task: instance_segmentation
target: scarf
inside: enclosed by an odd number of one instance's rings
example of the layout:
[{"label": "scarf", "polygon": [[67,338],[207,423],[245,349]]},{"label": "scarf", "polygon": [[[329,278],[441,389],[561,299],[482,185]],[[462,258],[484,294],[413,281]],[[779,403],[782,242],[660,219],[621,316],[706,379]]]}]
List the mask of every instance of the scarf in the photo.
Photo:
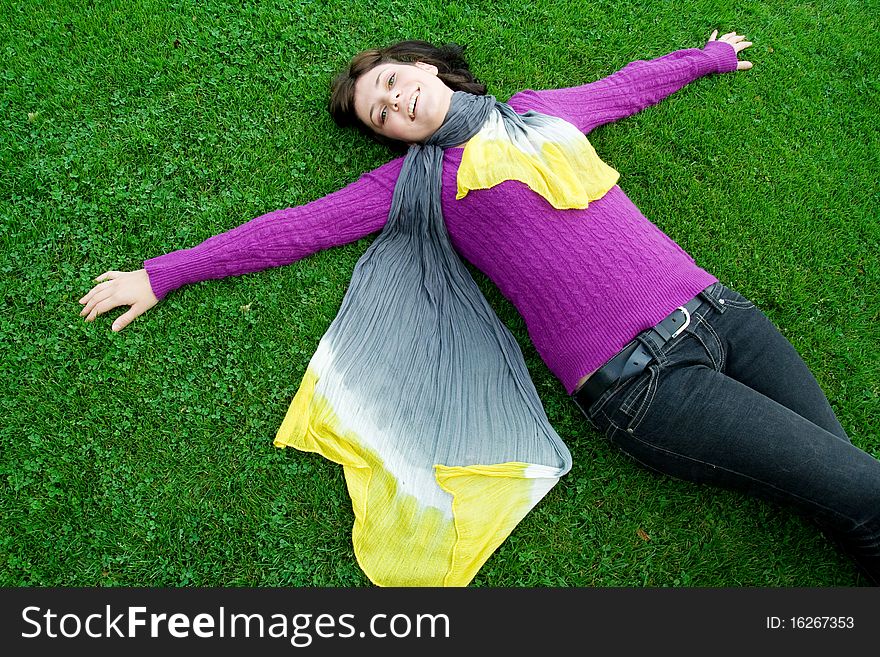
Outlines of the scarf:
[{"label": "scarf", "polygon": [[[515,339],[498,318],[451,245],[440,208],[443,149],[467,142],[459,175],[459,195],[509,179],[519,179],[559,207],[583,207],[615,184],[617,173],[598,160],[585,136],[564,120],[531,112],[520,115],[493,97],[454,92],[445,123],[423,144],[410,146],[396,184],[387,225],[357,263],[339,311],[318,346],[274,441],[276,446],[315,452],[342,465],[354,512],[353,547],[360,566],[374,584],[386,586],[465,586],[515,527],[571,467],[571,454],[548,421]],[[601,170],[605,177],[596,191],[596,171]]]}]

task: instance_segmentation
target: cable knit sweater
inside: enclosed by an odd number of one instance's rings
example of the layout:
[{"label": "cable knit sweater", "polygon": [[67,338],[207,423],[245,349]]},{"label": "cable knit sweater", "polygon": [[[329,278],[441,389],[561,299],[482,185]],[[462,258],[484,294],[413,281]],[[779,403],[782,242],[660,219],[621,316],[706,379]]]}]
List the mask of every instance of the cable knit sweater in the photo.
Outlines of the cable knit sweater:
[{"label": "cable knit sweater", "polygon": [[[490,189],[473,191],[456,201],[456,175],[463,152],[460,148],[446,150],[443,163],[442,208],[452,243],[458,253],[488,276],[521,313],[537,351],[571,394],[581,378],[601,366],[641,331],[653,325],[718,279],[697,266],[691,257],[644,216],[617,185],[586,209],[555,210],[546,200],[518,181],[506,181]],[[154,294],[160,299],[184,284],[246,273],[288,264],[325,248],[351,242],[380,230],[386,223],[394,187],[404,159],[399,157],[366,174],[344,188],[305,205],[271,212],[193,247],[144,261]],[[532,110],[564,118],[586,133],[598,126],[637,113],[705,74],[735,71],[738,56],[730,44],[714,41],[699,49],[683,49],[653,60],[632,62],[612,75],[579,87],[544,91],[524,90],[507,101],[518,112]]]}]

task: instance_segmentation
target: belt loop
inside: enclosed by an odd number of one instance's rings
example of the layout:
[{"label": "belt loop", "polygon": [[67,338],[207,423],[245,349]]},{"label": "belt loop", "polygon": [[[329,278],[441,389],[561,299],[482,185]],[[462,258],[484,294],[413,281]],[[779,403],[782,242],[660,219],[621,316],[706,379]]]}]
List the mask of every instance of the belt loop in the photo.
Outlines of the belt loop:
[{"label": "belt loop", "polygon": [[721,292],[726,288],[718,281],[698,294],[703,300],[711,306],[714,310],[720,314],[722,314],[727,310],[723,303],[720,303],[720,299],[715,296],[716,294],[720,297]]},{"label": "belt loop", "polygon": [[662,365],[667,365],[668,361],[662,351],[662,347],[665,341],[660,338],[659,334],[655,333],[651,328],[637,335],[636,341],[643,346],[653,359]]}]

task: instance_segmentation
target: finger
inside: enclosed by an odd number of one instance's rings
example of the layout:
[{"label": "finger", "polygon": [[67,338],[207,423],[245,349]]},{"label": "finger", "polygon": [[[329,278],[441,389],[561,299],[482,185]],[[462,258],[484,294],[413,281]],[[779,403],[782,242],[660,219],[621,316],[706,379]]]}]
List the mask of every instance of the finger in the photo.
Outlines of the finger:
[{"label": "finger", "polygon": [[749,46],[753,45],[753,42],[744,41],[739,43],[736,46],[737,52],[749,47]]},{"label": "finger", "polygon": [[85,321],[93,321],[98,316],[120,305],[123,305],[111,299],[106,299],[95,306]]},{"label": "finger", "polygon": [[100,285],[96,285],[91,288],[78,302],[81,304],[87,303],[91,297],[95,294],[97,290]]},{"label": "finger", "polygon": [[129,310],[115,320],[110,328],[116,333],[124,328],[139,315],[142,314],[142,310],[137,306],[132,306]]},{"label": "finger", "polygon": [[749,61],[740,61],[737,65],[737,70],[747,70],[752,68],[752,63]]},{"label": "finger", "polygon": [[102,315],[109,310],[126,304],[119,303],[111,296],[96,302],[86,318],[86,322],[93,322],[98,315]]},{"label": "finger", "polygon": [[109,286],[113,282],[109,281],[106,281],[95,286],[83,297],[78,302],[82,304],[86,304],[96,293],[105,288]]},{"label": "finger", "polygon": [[709,41],[715,41],[718,33],[718,31],[716,28],[711,34],[709,38]]},{"label": "finger", "polygon": [[99,281],[115,278],[123,272],[112,270],[112,271],[108,271],[102,274],[95,279],[93,279],[97,282],[101,282]]},{"label": "finger", "polygon": [[81,311],[79,315],[88,315],[94,307],[98,303],[112,296],[113,290],[105,288],[102,290],[97,290],[92,293],[90,298]]}]

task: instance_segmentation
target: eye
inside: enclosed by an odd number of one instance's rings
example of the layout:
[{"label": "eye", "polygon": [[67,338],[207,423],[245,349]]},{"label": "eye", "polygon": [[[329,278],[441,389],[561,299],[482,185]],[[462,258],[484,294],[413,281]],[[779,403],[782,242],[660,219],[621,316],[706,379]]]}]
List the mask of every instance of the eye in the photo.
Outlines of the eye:
[{"label": "eye", "polygon": [[380,120],[382,124],[384,124],[386,120],[387,116],[387,108],[383,108],[380,113]]},{"label": "eye", "polygon": [[387,83],[389,88],[393,86],[396,76],[396,74],[392,73],[389,77]]}]

